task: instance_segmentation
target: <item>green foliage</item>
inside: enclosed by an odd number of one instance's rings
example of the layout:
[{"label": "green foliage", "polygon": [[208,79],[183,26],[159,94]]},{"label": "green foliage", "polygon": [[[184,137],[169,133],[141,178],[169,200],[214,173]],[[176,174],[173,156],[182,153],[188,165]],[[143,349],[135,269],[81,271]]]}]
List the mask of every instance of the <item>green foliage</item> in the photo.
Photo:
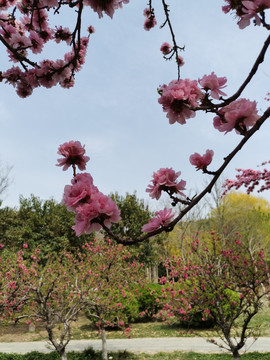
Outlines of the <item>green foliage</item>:
[{"label": "green foliage", "polygon": [[[121,303],[121,307],[117,308],[112,308],[110,312],[110,317],[111,319],[115,318],[114,322],[117,326],[118,319],[124,320],[125,324],[134,322],[139,319],[139,305],[135,296],[131,293],[125,292],[124,298],[120,291],[114,290],[110,292],[110,299],[117,299],[118,302]],[[93,313],[92,309],[86,309],[85,314],[88,319],[94,324],[99,323],[100,319],[96,317]]]},{"label": "green foliage", "polygon": [[[117,193],[109,195],[116,204],[121,212],[121,220],[116,224],[112,224],[111,228],[112,232],[119,236],[119,237],[128,239],[131,238],[135,239],[142,235],[141,230],[143,225],[147,223],[153,216],[153,214],[145,203],[143,199],[138,199],[135,191],[133,194],[126,193],[126,196],[122,196]],[[149,266],[157,263],[159,258],[160,250],[160,246],[167,235],[165,234],[161,234],[152,239],[148,239],[140,243],[133,245],[129,250],[138,256],[139,261]]]},{"label": "green foliage", "polygon": [[233,191],[222,198],[211,212],[208,218],[210,229],[215,231],[222,237],[226,239],[233,237],[236,232],[241,233],[243,242],[254,248],[259,242],[266,250],[265,254],[268,258],[270,255],[269,247],[270,241],[270,204],[263,198]]},{"label": "green foliage", "polygon": [[46,253],[56,252],[60,252],[64,250],[71,250],[82,245],[84,243],[89,240],[89,235],[78,238],[72,228],[74,216],[71,212],[67,211],[66,207],[62,204],[57,203],[52,199],[43,201],[33,195],[28,199],[21,197],[19,209],[14,209],[6,208],[0,209],[0,242],[4,244],[6,248],[15,251],[22,248],[22,245],[26,243],[30,249],[34,249],[40,244]]},{"label": "green foliage", "polygon": [[148,205],[145,205],[144,200],[137,198],[136,191],[132,194],[126,193],[126,196],[121,196],[117,192],[114,194],[110,194],[110,196],[117,205],[121,213],[121,220],[116,224],[112,224],[112,231],[121,237],[134,238],[140,236],[142,226],[146,223],[151,219],[152,215],[149,209]]},{"label": "green foliage", "polygon": [[[82,353],[76,352],[70,352],[67,354],[68,360],[102,360],[102,352],[100,351],[96,351],[92,348],[90,347],[81,352]],[[137,359],[137,356],[129,352],[125,351],[119,351],[117,352],[107,354],[109,359],[111,354],[111,358],[114,360],[133,360]],[[2,360],[1,357],[0,360]]]},{"label": "green foliage", "polygon": [[25,354],[16,354],[14,353],[10,354],[0,353],[0,360],[60,360],[60,357],[57,352],[43,353],[41,353],[37,351],[33,351]]},{"label": "green foliage", "polygon": [[[191,309],[188,320],[181,319],[179,323],[181,327],[185,327],[195,329],[207,329],[212,328],[217,325],[216,320],[219,316],[216,306],[211,306],[211,298],[214,302],[215,297],[212,292],[205,293],[205,295],[208,300],[208,306],[209,314],[202,311],[199,306],[195,306]],[[219,292],[220,290],[220,301],[219,308],[224,317],[224,320],[229,322],[231,318],[235,316],[238,310],[240,302],[240,296],[238,292],[227,289],[222,286],[216,291]],[[195,283],[191,286],[196,287],[199,285]],[[235,306],[231,306],[234,302]]]},{"label": "green foliage", "polygon": [[[10,354],[0,353],[0,360],[60,360],[60,356],[57,352],[53,351],[49,353],[42,353],[37,351],[33,351],[26,354]],[[97,351],[93,350],[94,349],[90,347],[81,352],[77,352],[73,351],[67,353],[67,360],[102,360],[102,355],[101,351]],[[133,354],[126,351],[119,351],[112,354],[114,360],[133,360],[137,359],[137,356]]]},{"label": "green foliage", "polygon": [[161,289],[161,285],[152,283],[154,284],[149,284],[145,285],[142,289],[139,290],[138,302],[139,308],[140,313],[144,313],[142,319],[146,321],[150,321],[153,320],[153,316],[157,314],[158,312],[162,307],[162,306],[159,301],[161,297],[162,293]]}]

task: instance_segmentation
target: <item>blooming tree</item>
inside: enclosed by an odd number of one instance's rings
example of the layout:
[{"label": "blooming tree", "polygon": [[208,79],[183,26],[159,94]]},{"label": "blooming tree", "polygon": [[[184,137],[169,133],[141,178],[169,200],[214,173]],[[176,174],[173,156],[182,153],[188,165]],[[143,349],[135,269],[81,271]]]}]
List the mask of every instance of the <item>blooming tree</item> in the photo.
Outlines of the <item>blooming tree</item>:
[{"label": "blooming tree", "polygon": [[130,330],[128,324],[131,318],[136,316],[136,298],[139,293],[138,290],[145,282],[146,276],[144,268],[130,252],[121,245],[114,244],[108,239],[104,242],[97,243],[97,241],[85,244],[82,264],[89,264],[87,272],[88,276],[86,282],[88,287],[94,290],[89,297],[86,308],[87,317],[94,322],[101,334],[102,344],[102,359],[107,360],[107,354],[106,331],[107,327],[117,327],[124,328],[128,334]]},{"label": "blooming tree", "polygon": [[80,266],[79,261],[74,254],[66,253],[61,253],[56,256],[53,254],[47,256],[47,262],[45,266],[41,260],[42,250],[38,249],[35,253],[30,256],[32,263],[27,262],[26,267],[34,267],[35,271],[29,279],[24,282],[24,286],[28,291],[29,300],[20,317],[21,318],[27,318],[30,325],[31,321],[43,322],[47,332],[50,343],[58,353],[62,360],[67,360],[66,347],[71,338],[71,329],[72,325],[78,318],[79,313],[86,307],[86,299],[93,290],[85,285],[85,274],[78,271]]},{"label": "blooming tree", "polygon": [[212,340],[215,343],[231,352],[235,360],[240,358],[240,351],[245,345],[247,338],[252,335],[256,338],[256,329],[251,328],[249,323],[263,306],[265,297],[269,292],[269,270],[265,260],[263,249],[259,248],[253,251],[244,245],[239,234],[223,243],[212,233],[212,244],[201,243],[197,237],[191,245],[191,256],[188,262],[180,258],[169,258],[165,266],[169,269],[169,275],[160,279],[163,285],[163,295],[161,299],[164,305],[161,316],[173,317],[188,323],[193,321],[194,316],[200,316],[201,321],[213,320],[219,330],[222,343]]},{"label": "blooming tree", "polygon": [[26,245],[24,245],[24,249],[17,252],[17,254],[13,254],[5,253],[4,245],[0,244],[0,249],[1,253],[0,260],[0,314],[2,322],[11,320],[15,321],[17,316],[20,314],[29,300],[29,296],[28,287],[24,285],[35,271],[32,267],[27,267],[24,262],[23,256]]},{"label": "blooming tree", "polygon": [[103,354],[103,359],[107,359],[106,340],[105,329],[109,326],[116,326],[129,329],[128,324],[132,301],[135,303],[136,291],[140,285],[144,283],[144,268],[122,245],[112,244],[110,240],[101,242],[94,240],[73,253],[65,252],[47,254],[39,247],[32,253],[26,243],[14,261],[0,258],[0,272],[1,276],[0,289],[0,310],[3,320],[11,318],[15,320],[27,319],[27,323],[36,322],[42,322],[46,329],[49,341],[63,360],[67,360],[66,349],[72,335],[72,326],[77,319],[81,311],[87,311],[89,316],[95,323],[102,334]]}]

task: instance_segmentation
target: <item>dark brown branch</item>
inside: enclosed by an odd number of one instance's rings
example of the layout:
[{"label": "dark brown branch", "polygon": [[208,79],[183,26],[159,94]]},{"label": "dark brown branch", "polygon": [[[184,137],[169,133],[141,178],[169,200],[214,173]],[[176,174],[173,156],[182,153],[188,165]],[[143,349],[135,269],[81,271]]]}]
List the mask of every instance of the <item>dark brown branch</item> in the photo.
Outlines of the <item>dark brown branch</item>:
[{"label": "dark brown branch", "polygon": [[118,243],[125,245],[129,245],[142,242],[149,238],[161,233],[165,231],[172,231],[174,227],[194,206],[198,204],[201,199],[208,193],[210,193],[213,187],[225,169],[234,157],[242,148],[249,139],[259,130],[261,126],[270,116],[270,106],[264,113],[254,126],[254,127],[247,131],[245,135],[239,143],[235,148],[228,156],[224,158],[224,162],[217,171],[213,172],[214,175],[211,181],[205,189],[198,195],[192,199],[189,205],[185,207],[175,219],[166,226],[151,232],[140,237],[135,239],[123,239],[114,234],[109,228],[105,226],[103,222],[100,223],[105,231],[110,236]]},{"label": "dark brown branch", "polygon": [[246,79],[235,94],[230,97],[221,104],[217,106],[219,107],[227,105],[238,98],[249,83],[252,79],[253,77],[256,73],[258,69],[260,64],[263,63],[266,52],[270,44],[270,35],[269,35],[264,43],[264,44],[252,68],[249,74]]},{"label": "dark brown branch", "polygon": [[170,58],[174,55],[175,55],[176,59],[178,74],[178,81],[180,78],[180,66],[178,60],[178,55],[179,57],[178,50],[179,49],[184,50],[184,47],[182,47],[182,48],[178,46],[176,40],[172,25],[170,20],[169,13],[168,5],[165,2],[165,0],[162,0],[162,2],[166,19],[162,26],[160,27],[164,27],[166,23],[167,24],[168,24],[170,31],[172,39],[173,45],[173,52]]}]

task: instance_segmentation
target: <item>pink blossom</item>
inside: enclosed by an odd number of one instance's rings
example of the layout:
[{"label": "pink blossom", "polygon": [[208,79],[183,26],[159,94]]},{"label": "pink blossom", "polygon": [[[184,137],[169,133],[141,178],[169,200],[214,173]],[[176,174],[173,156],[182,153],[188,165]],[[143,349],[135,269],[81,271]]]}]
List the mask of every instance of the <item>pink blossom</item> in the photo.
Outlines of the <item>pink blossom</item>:
[{"label": "pink blossom", "polygon": [[28,248],[28,244],[26,243],[24,243],[23,246],[24,249],[27,249]]},{"label": "pink blossom", "polygon": [[177,58],[177,63],[179,67],[182,67],[185,63],[183,57],[179,56]]},{"label": "pink blossom", "polygon": [[84,0],[84,4],[90,6],[94,11],[98,13],[99,18],[103,18],[103,12],[107,14],[108,16],[112,18],[116,9],[121,8],[123,3],[125,4],[129,3],[129,0],[105,0],[107,1],[101,0]]},{"label": "pink blossom", "polygon": [[168,43],[166,42],[162,44],[160,50],[163,54],[164,55],[166,55],[170,53],[171,49],[171,45]]},{"label": "pink blossom", "polygon": [[15,87],[17,83],[21,78],[23,73],[19,67],[14,67],[13,65],[13,67],[9,69],[5,72],[2,75],[6,82],[7,84],[7,82],[11,84]]},{"label": "pink blossom", "polygon": [[186,181],[181,180],[177,184],[177,178],[180,176],[181,172],[176,172],[171,168],[162,168],[158,170],[158,171],[153,173],[153,179],[151,180],[153,184],[149,184],[146,190],[146,192],[150,192],[149,196],[158,200],[159,199],[161,195],[161,191],[166,191],[170,193],[170,194],[177,193],[183,196],[186,196],[179,190],[185,190]]},{"label": "pink blossom", "polygon": [[260,13],[266,9],[270,8],[270,0],[254,0],[252,1],[242,1],[243,6],[241,10],[242,10],[243,14],[240,16],[240,20],[238,21],[238,25],[240,29],[243,29],[249,25],[250,25],[250,21],[253,17],[256,25],[260,25],[261,23],[260,16],[259,18],[258,13]]},{"label": "pink blossom", "polygon": [[173,217],[175,214],[176,213],[172,213],[172,209],[163,208],[165,209],[158,211],[155,213],[156,217],[152,218],[147,224],[143,225],[142,230],[142,232],[151,232],[156,230],[160,228],[161,227],[165,227],[169,225],[170,221]]},{"label": "pink blossom", "polygon": [[93,185],[93,180],[90,174],[86,173],[80,173],[75,176],[72,180],[72,185],[66,185],[64,189],[63,203],[64,203],[68,210],[73,211],[79,206],[85,203],[89,203],[91,200],[93,194],[99,192],[98,188]]},{"label": "pink blossom", "polygon": [[103,223],[109,228],[111,225],[111,223],[117,223],[120,219],[120,212],[116,204],[112,200],[112,199],[100,192],[95,192],[92,196],[90,201],[77,207],[76,210],[75,225],[72,227],[75,231],[77,236],[79,236],[83,233],[89,234],[93,231],[98,231],[102,228],[101,223]]},{"label": "pink blossom", "polygon": [[199,101],[202,97],[202,94],[200,90],[197,85],[197,81],[192,81],[188,79],[182,79],[178,80],[170,81],[169,85],[165,85],[161,86],[159,90],[162,96],[157,100],[162,106],[164,112],[167,112],[167,118],[169,119],[169,123],[172,124],[176,122],[176,121],[181,124],[186,124],[186,119],[190,118],[195,117],[195,111],[189,109],[190,106],[195,107],[199,106]]},{"label": "pink blossom", "polygon": [[232,130],[235,129],[237,133],[242,133],[254,126],[257,121],[260,117],[257,112],[256,105],[255,101],[252,102],[248,100],[243,98],[244,99],[239,99],[220,109],[218,114],[221,115],[214,118],[214,127],[220,131],[227,133]]},{"label": "pink blossom", "polygon": [[192,155],[191,155],[189,159],[191,164],[195,166],[196,166],[197,170],[202,169],[200,170],[205,170],[207,167],[212,161],[213,155],[214,155],[214,151],[212,150],[206,150],[206,153],[202,156],[197,153],[195,153]]},{"label": "pink blossom", "polygon": [[154,17],[148,17],[150,18],[146,18],[143,26],[146,31],[148,31],[152,28],[157,24],[156,18]]},{"label": "pink blossom", "polygon": [[88,156],[84,156],[85,152],[84,145],[83,147],[79,141],[69,141],[59,146],[58,150],[58,154],[63,156],[64,158],[63,159],[59,159],[57,160],[58,162],[57,166],[63,166],[63,170],[67,170],[71,165],[77,165],[80,170],[85,170],[86,164],[86,162],[88,162],[90,158]]},{"label": "pink blossom", "polygon": [[30,35],[29,38],[32,44],[31,49],[34,54],[36,54],[41,53],[44,45],[44,40],[40,37],[39,33],[38,35],[35,31],[30,31]]},{"label": "pink blossom", "polygon": [[89,35],[90,34],[95,33],[95,29],[91,24],[88,28]]},{"label": "pink blossom", "polygon": [[63,28],[61,25],[60,27],[56,27],[56,29],[54,33],[54,36],[56,43],[60,43],[60,41],[64,41],[69,45],[71,41],[71,33],[69,29],[70,28]]},{"label": "pink blossom", "polygon": [[154,9],[152,9],[146,8],[143,13],[143,14],[146,18],[144,24],[144,28],[147,32],[148,31],[156,25],[157,23],[154,12]]},{"label": "pink blossom", "polygon": [[266,169],[261,170],[245,169],[237,169],[238,173],[235,180],[227,179],[223,185],[221,186],[225,188],[223,195],[224,195],[233,188],[238,189],[243,186],[248,190],[246,190],[248,194],[254,191],[254,189],[260,185],[258,192],[262,192],[270,189],[270,171]]},{"label": "pink blossom", "polygon": [[223,91],[219,90],[223,88],[227,85],[224,85],[227,81],[226,77],[217,77],[213,71],[210,76],[204,75],[203,78],[199,79],[198,81],[202,88],[206,91],[210,90],[210,94],[213,98],[218,100],[222,96],[226,96],[226,95]]}]

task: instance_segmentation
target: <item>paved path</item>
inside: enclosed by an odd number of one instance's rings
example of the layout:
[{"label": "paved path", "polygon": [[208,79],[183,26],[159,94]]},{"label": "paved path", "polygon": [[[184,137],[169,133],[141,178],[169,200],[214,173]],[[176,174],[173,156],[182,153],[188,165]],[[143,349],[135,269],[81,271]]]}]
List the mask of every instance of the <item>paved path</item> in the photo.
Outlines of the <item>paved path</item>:
[{"label": "paved path", "polygon": [[[159,352],[186,351],[191,351],[203,353],[220,353],[225,351],[220,349],[215,345],[206,341],[204,338],[194,337],[188,338],[182,337],[180,338],[165,338],[119,339],[107,340],[108,350],[111,351],[126,350],[132,352],[145,352],[152,353]],[[50,352],[53,348],[45,342],[40,342],[36,342],[6,343],[0,343],[0,352],[11,353],[26,353],[31,351]],[[101,340],[72,340],[67,347],[67,351],[81,351],[89,347],[93,347],[96,350],[101,350]],[[247,351],[270,352],[270,338],[260,338],[254,343],[252,343],[252,339],[249,339],[248,344]]]}]

